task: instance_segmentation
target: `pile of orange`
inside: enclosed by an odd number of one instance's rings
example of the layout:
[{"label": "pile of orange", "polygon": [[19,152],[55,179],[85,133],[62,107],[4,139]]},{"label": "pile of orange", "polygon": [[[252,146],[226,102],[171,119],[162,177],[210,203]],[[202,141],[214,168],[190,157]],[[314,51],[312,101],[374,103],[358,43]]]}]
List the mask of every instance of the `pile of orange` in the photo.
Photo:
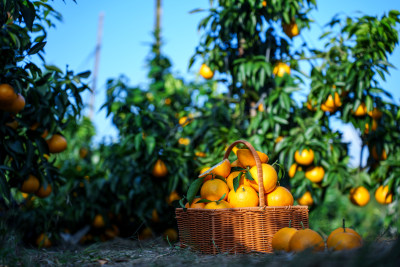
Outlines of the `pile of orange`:
[{"label": "pile of orange", "polygon": [[41,185],[39,179],[33,175],[29,175],[28,177],[22,184],[20,191],[24,193],[29,194],[33,193],[37,196],[41,198],[43,198],[47,197],[51,194],[52,190],[52,188],[50,184],[45,185]]},{"label": "pile of orange", "polygon": [[[247,149],[234,149],[237,159],[231,163],[227,158],[213,167],[206,167],[201,170],[199,177],[202,183],[200,187],[200,197],[195,198],[191,202],[186,204],[186,208],[198,208],[213,209],[230,208],[253,207],[259,206],[259,175],[257,169],[256,162],[251,151]],[[261,162],[265,203],[267,206],[288,206],[293,205],[294,200],[292,195],[288,189],[279,185],[277,172],[273,166],[268,164],[269,157],[264,153],[257,151],[259,157]]]}]

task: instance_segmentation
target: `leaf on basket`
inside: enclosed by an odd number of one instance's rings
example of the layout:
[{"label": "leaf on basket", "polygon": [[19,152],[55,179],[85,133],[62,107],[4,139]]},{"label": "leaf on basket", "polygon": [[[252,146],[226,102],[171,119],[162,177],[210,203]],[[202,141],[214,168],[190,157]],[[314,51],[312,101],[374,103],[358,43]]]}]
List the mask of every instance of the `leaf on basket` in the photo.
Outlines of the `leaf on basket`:
[{"label": "leaf on basket", "polygon": [[202,185],[204,178],[203,176],[202,178],[198,178],[193,181],[189,187],[187,194],[187,200],[191,203],[194,199],[198,191]]},{"label": "leaf on basket", "polygon": [[285,174],[285,170],[282,164],[279,164],[277,161],[273,163],[272,166],[276,165],[276,167],[277,165],[279,169],[278,174],[278,181],[280,181],[284,175]]},{"label": "leaf on basket", "polygon": [[206,199],[202,199],[200,200],[199,200],[195,203],[206,203],[213,202],[213,201]]},{"label": "leaf on basket", "polygon": [[180,199],[179,202],[180,206],[183,208],[185,208],[185,204],[184,206],[183,202],[185,198],[185,196],[182,196],[184,197]]},{"label": "leaf on basket", "polygon": [[254,179],[250,173],[251,172],[247,172],[245,173],[246,179],[247,179],[251,181],[254,181]]},{"label": "leaf on basket", "polygon": [[238,176],[233,179],[233,183],[234,191],[236,192],[240,184],[240,180],[242,175],[243,175],[243,172],[240,172],[238,175]]},{"label": "leaf on basket", "polygon": [[246,171],[246,169],[241,167],[232,167],[231,170],[231,172],[238,171]]},{"label": "leaf on basket", "polygon": [[221,195],[221,197],[217,202],[224,200],[224,199],[226,195],[226,192],[225,195],[224,193],[222,197]]}]

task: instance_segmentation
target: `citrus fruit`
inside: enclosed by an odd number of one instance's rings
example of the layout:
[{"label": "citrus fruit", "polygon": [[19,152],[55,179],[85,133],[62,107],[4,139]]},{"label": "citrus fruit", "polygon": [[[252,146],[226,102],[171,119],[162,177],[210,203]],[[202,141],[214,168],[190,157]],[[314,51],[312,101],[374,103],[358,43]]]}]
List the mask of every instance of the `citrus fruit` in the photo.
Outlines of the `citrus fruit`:
[{"label": "citrus fruit", "polygon": [[14,120],[11,122],[5,123],[5,125],[15,130],[18,128],[19,124],[19,122],[15,120]]},{"label": "citrus fruit", "polygon": [[303,149],[301,152],[301,153],[297,150],[294,155],[295,159],[296,162],[301,165],[309,165],[313,162],[314,158],[314,151],[311,149]]},{"label": "citrus fruit", "polygon": [[193,204],[189,205],[191,203],[187,202],[189,203],[186,203],[185,207],[188,208],[203,208],[205,207],[205,203],[198,203],[196,202],[202,199],[200,198],[195,198],[192,203]]},{"label": "citrus fruit", "polygon": [[46,248],[51,247],[52,244],[50,240],[47,235],[48,234],[42,233],[37,237],[36,242],[36,243],[38,247],[42,247]]},{"label": "citrus fruit", "polygon": [[322,181],[324,177],[325,173],[323,167],[319,166],[312,166],[308,168],[307,168],[305,172],[305,177],[311,181],[315,183],[318,183]]},{"label": "citrus fruit", "polygon": [[164,102],[166,105],[170,105],[171,103],[171,99],[170,98],[166,98],[164,101]]},{"label": "citrus fruit", "polygon": [[0,84],[0,97],[1,109],[3,109],[3,107],[8,105],[12,103],[18,96],[15,92],[13,87],[8,84]]},{"label": "citrus fruit", "polygon": [[327,241],[327,247],[336,251],[343,250],[348,250],[358,248],[362,246],[362,240],[356,235],[352,233],[348,232],[343,232],[335,234],[332,238],[331,237],[329,244]]},{"label": "citrus fruit", "polygon": [[267,1],[263,1],[262,4],[263,7],[266,7],[267,5]]},{"label": "citrus fruit", "polygon": [[258,105],[258,110],[259,112],[263,112],[265,109],[263,104],[262,103]]},{"label": "citrus fruit", "polygon": [[321,110],[324,110],[322,111],[327,112],[333,113],[337,110],[334,108],[330,108],[325,105],[325,103],[322,103],[321,106]]},{"label": "citrus fruit", "polygon": [[281,142],[284,138],[283,136],[279,136],[275,139],[275,143],[277,143]]},{"label": "citrus fruit", "polygon": [[290,75],[291,71],[290,66],[282,62],[278,62],[274,67],[273,69],[273,73],[275,76],[282,77],[286,74]]},{"label": "citrus fruit", "polygon": [[[250,150],[246,149],[238,149],[237,151],[237,155],[238,159],[242,166],[246,167],[248,166],[252,167],[256,165],[256,162]],[[261,163],[267,163],[269,159],[269,157],[264,153],[257,151],[257,153],[261,161]]]},{"label": "citrus fruit", "polygon": [[17,113],[21,111],[25,106],[25,98],[20,94],[18,94],[16,99],[14,100],[9,104],[5,106],[4,110],[9,111],[7,112]]},{"label": "citrus fruit", "polygon": [[297,168],[297,164],[295,163],[293,163],[289,169],[289,170],[288,174],[290,178],[293,178],[295,175]]},{"label": "citrus fruit", "polygon": [[154,165],[152,171],[152,175],[155,177],[160,178],[164,177],[168,174],[168,170],[164,162],[160,159],[158,159]]},{"label": "citrus fruit", "polygon": [[[264,192],[264,194],[268,193],[274,190],[276,186],[278,178],[277,172],[276,171],[271,165],[263,163],[262,165]],[[250,169],[250,173],[254,180],[255,181],[249,181],[250,184],[258,193],[259,189],[258,183],[259,179],[257,170],[257,166],[255,166]]]},{"label": "citrus fruit", "polygon": [[[378,127],[378,121],[375,119],[373,119],[372,124],[371,130],[374,131],[376,131]],[[369,133],[369,124],[367,123],[366,122],[365,127],[364,133],[367,134]]]},{"label": "citrus fruit", "polygon": [[169,241],[172,242],[176,242],[178,239],[178,234],[176,230],[172,228],[169,228],[165,230],[163,234],[164,239]]},{"label": "citrus fruit", "polygon": [[229,203],[230,203],[232,207],[236,208],[243,207],[257,207],[259,203],[259,198],[257,193],[252,187],[244,185],[240,185],[237,191],[231,190],[229,193]]},{"label": "citrus fruit", "polygon": [[314,105],[311,103],[311,100],[308,100],[307,103],[307,109],[311,111],[315,111],[317,109],[313,106],[315,106],[315,102]]},{"label": "citrus fruit", "polygon": [[190,123],[191,119],[186,116],[184,116],[179,119],[179,124],[183,127],[184,127]]},{"label": "citrus fruit", "polygon": [[204,208],[207,209],[217,209],[232,208],[232,206],[227,202],[223,200],[218,202],[214,201],[206,204]]},{"label": "citrus fruit", "polygon": [[381,156],[379,157],[378,155],[376,146],[373,146],[372,151],[372,155],[375,160],[386,160],[387,158],[387,154],[385,149],[382,149]]},{"label": "citrus fruit", "polygon": [[33,193],[39,190],[40,184],[39,180],[33,175],[29,175],[27,180],[24,181],[21,187],[20,191],[26,193]]},{"label": "citrus fruit", "polygon": [[350,228],[346,227],[345,226],[345,231],[343,227],[339,227],[330,233],[327,239],[327,246],[330,247],[332,243],[331,244],[333,237],[337,234],[342,233],[344,232],[353,234],[359,238],[361,241],[362,239],[362,237],[354,230]]},{"label": "citrus fruit", "polygon": [[104,233],[106,237],[107,240],[113,239],[118,236],[119,236],[120,232],[119,228],[115,225],[112,225],[111,228],[106,229]]},{"label": "citrus fruit", "polygon": [[160,221],[159,216],[157,210],[158,209],[153,209],[152,212],[152,218],[151,220],[156,223]]},{"label": "citrus fruit", "polygon": [[67,142],[65,138],[62,135],[58,134],[54,134],[50,139],[46,140],[49,150],[50,153],[59,153],[67,149]]},{"label": "citrus fruit", "polygon": [[[234,188],[233,184],[233,180],[237,177],[238,177],[239,173],[241,173],[241,171],[234,171],[226,178],[227,184],[229,188],[229,190],[233,190]],[[248,185],[247,179],[245,179],[245,175],[243,174],[240,179],[239,181],[239,185]]]},{"label": "citrus fruit", "polygon": [[297,231],[298,230],[294,228],[284,227],[277,231],[273,236],[271,244],[274,251],[284,251],[289,252],[289,244],[290,240]]},{"label": "citrus fruit", "polygon": [[367,112],[367,109],[365,103],[361,103],[357,108],[355,112],[354,111],[354,115],[359,117],[361,116],[365,116]]},{"label": "citrus fruit", "polygon": [[214,75],[213,71],[205,64],[202,64],[200,68],[199,72],[202,77],[206,79],[211,79]]},{"label": "citrus fruit", "polygon": [[368,190],[364,187],[362,186],[358,186],[360,187],[353,188],[350,190],[350,194],[349,197],[352,203],[358,206],[364,206],[368,203],[370,199],[370,195]]},{"label": "citrus fruit", "polygon": [[190,144],[190,139],[188,138],[179,138],[178,143],[182,145],[185,145],[186,146]]},{"label": "citrus fruit", "polygon": [[341,106],[342,104],[339,94],[336,91],[334,94],[334,99],[331,94],[328,97],[324,104],[327,108],[331,109],[335,109]]},{"label": "citrus fruit", "polygon": [[312,206],[314,202],[311,194],[309,191],[306,191],[298,200],[297,198],[297,203],[298,201],[299,205]]},{"label": "citrus fruit", "polygon": [[198,152],[195,152],[195,155],[198,157],[206,157],[206,153],[200,151],[196,151]]},{"label": "citrus fruit", "polygon": [[92,223],[93,227],[98,228],[103,228],[105,226],[105,222],[103,216],[101,214],[97,214],[94,218],[94,219]]},{"label": "citrus fruit", "polygon": [[153,233],[151,228],[149,227],[145,227],[140,233],[138,236],[138,239],[141,240],[145,240],[153,237]]},{"label": "citrus fruit", "polygon": [[51,194],[52,190],[52,188],[50,184],[47,184],[46,188],[44,188],[42,184],[38,190],[38,191],[35,192],[35,196],[36,195],[41,198],[45,198],[49,196]]},{"label": "citrus fruit", "polygon": [[289,24],[284,24],[283,26],[283,30],[286,35],[291,38],[295,37],[295,36],[299,35],[299,29],[297,23],[293,21]]},{"label": "citrus fruit", "polygon": [[168,197],[167,200],[167,202],[170,206],[172,203],[173,202],[177,200],[180,200],[181,198],[177,192],[176,191],[172,191]]},{"label": "citrus fruit", "polygon": [[[203,183],[206,181],[210,180],[212,178],[212,174],[211,173],[209,174],[205,176],[204,175]],[[201,169],[200,174],[200,175],[210,169],[210,167],[205,167]]]},{"label": "citrus fruit", "polygon": [[213,174],[215,176],[217,175],[225,178],[229,175],[231,170],[231,166],[229,161],[230,160],[226,159],[213,166],[211,168],[204,172],[199,175],[199,178],[205,177],[209,175],[209,174]]},{"label": "citrus fruit", "polygon": [[389,188],[387,184],[386,186],[380,185],[375,192],[375,198],[378,203],[383,204],[388,204],[392,203],[393,199],[393,195],[390,191],[389,193]]},{"label": "citrus fruit", "polygon": [[273,191],[265,195],[266,205],[269,206],[292,206],[294,202],[294,198],[290,192],[287,188],[281,186],[277,186]]},{"label": "citrus fruit", "polygon": [[88,149],[84,148],[80,148],[79,151],[79,156],[80,158],[84,158],[86,157],[88,153]]},{"label": "citrus fruit", "polygon": [[289,242],[289,251],[298,252],[302,251],[306,249],[313,248],[313,251],[323,251],[325,247],[325,244],[323,238],[316,232],[310,229],[301,229],[303,230],[298,230],[292,237]]},{"label": "citrus fruit", "polygon": [[231,163],[231,164],[232,169],[234,167],[238,167],[245,168],[240,162],[238,159],[236,160]]},{"label": "citrus fruit", "polygon": [[383,114],[382,111],[381,111],[375,107],[373,110],[368,112],[368,115],[372,117],[373,119],[377,120],[381,118]]},{"label": "citrus fruit", "polygon": [[223,199],[224,200],[228,199],[227,198],[229,193],[229,189],[227,184],[223,181],[219,179],[212,179],[208,181],[207,181],[203,184],[201,188],[200,193],[202,199],[207,199],[212,201],[216,201],[220,199],[225,195]]}]

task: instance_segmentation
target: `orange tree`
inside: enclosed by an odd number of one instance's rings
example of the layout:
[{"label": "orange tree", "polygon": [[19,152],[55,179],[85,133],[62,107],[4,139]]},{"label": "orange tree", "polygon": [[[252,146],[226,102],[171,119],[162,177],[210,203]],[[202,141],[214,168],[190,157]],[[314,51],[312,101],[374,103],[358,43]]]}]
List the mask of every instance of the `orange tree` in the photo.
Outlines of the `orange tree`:
[{"label": "orange tree", "polygon": [[[0,82],[0,209],[6,211],[5,216],[11,215],[11,211],[18,207],[22,191],[27,195],[23,196],[29,198],[33,195],[38,198],[43,198],[58,191],[58,185],[62,181],[58,169],[54,167],[54,160],[49,160],[49,153],[58,153],[66,149],[67,141],[61,134],[70,121],[75,119],[80,113],[83,104],[79,94],[88,88],[81,80],[89,76],[89,72],[81,73],[76,75],[70,70],[63,71],[55,66],[47,65],[44,59],[44,50],[46,43],[47,28],[54,26],[52,21],[61,17],[46,1],[18,1],[7,1],[0,3],[0,67],[1,71]],[[34,57],[38,57],[38,61],[43,63],[43,67],[38,66],[34,61]],[[35,228],[32,232],[44,230]]]}]

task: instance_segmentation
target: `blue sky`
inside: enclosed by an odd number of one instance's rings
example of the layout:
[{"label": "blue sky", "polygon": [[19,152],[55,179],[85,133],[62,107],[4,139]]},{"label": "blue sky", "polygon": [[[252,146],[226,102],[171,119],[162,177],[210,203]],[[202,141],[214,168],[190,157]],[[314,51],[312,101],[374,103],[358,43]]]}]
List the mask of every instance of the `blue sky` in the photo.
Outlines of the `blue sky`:
[{"label": "blue sky", "polygon": [[[146,77],[147,71],[145,60],[149,52],[149,46],[152,41],[152,33],[154,26],[154,17],[155,0],[113,0],[97,0],[93,1],[77,0],[76,4],[71,0],[49,2],[63,17],[63,22],[56,22],[56,28],[49,30],[45,56],[47,63],[57,65],[63,69],[67,64],[71,70],[78,72],[94,69],[94,51],[96,43],[98,20],[100,12],[104,12],[104,23],[103,38],[97,86],[95,123],[98,133],[97,142],[105,136],[116,136],[116,131],[112,128],[109,120],[105,119],[105,112],[99,111],[99,107],[104,103],[105,87],[106,79],[115,78],[123,74],[130,78],[130,85],[145,85],[147,81]],[[193,54],[200,38],[200,34],[197,30],[198,23],[207,14],[204,12],[189,14],[191,10],[198,8],[208,8],[210,0],[163,0],[162,27],[162,33],[165,44],[162,51],[172,60],[174,72],[189,80],[196,79],[196,75],[200,62],[188,71],[188,60]],[[330,20],[334,14],[341,13],[353,16],[359,15],[358,11],[373,16],[380,16],[392,9],[400,10],[400,0],[338,0],[334,1],[318,0],[318,10],[311,12],[311,18],[316,21],[316,25],[310,30],[301,31],[302,37],[311,45],[318,45],[318,38],[323,31],[322,26]],[[400,69],[393,70],[386,82],[381,85],[394,95],[396,104],[400,104]],[[351,150],[356,150],[359,145],[358,135],[352,127],[335,123],[335,127],[342,129],[345,141],[353,141]],[[398,46],[390,59],[391,63],[400,68],[400,50]],[[305,89],[298,97],[302,100],[307,94],[309,89]],[[84,103],[89,103],[89,95],[84,95]],[[358,164],[358,156],[354,156],[353,165]]]}]

